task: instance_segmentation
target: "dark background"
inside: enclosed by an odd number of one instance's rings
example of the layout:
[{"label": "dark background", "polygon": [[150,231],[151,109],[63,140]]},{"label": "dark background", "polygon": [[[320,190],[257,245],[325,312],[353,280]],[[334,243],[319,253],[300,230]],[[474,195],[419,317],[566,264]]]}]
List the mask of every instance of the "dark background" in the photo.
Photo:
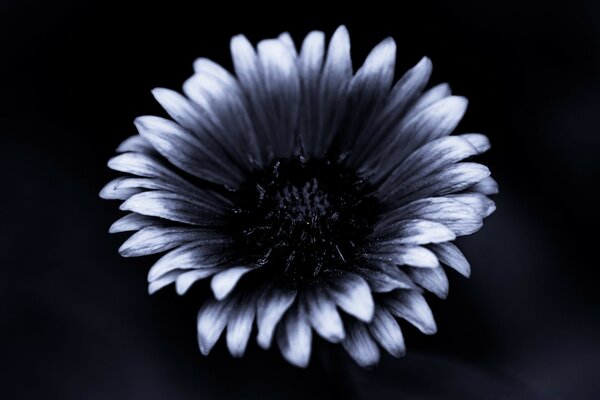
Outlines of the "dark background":
[{"label": "dark background", "polygon": [[[600,7],[590,2],[422,2],[396,5],[395,10],[368,2],[331,11],[306,3],[288,3],[272,9],[196,2],[191,6],[168,1],[159,6],[147,3],[110,5],[104,1],[5,1],[0,2],[0,243],[2,274],[0,281],[0,397],[11,399],[131,399],[328,398],[591,399],[600,398],[600,332],[598,286],[600,275],[597,258],[600,109]],[[170,287],[151,297],[146,292],[146,272],[152,261],[123,259],[116,252],[123,238],[107,234],[108,227],[120,215],[116,204],[98,199],[97,192],[113,175],[105,165],[120,141],[135,132],[132,122],[137,115],[162,113],[149,92],[155,86],[178,89],[192,71],[192,60],[203,55],[229,67],[228,38],[242,31],[254,41],[288,30],[298,42],[310,29],[324,30],[329,36],[341,22],[350,29],[355,67],[378,41],[391,34],[398,42],[398,74],[427,54],[434,62],[433,83],[449,81],[455,93],[469,97],[471,106],[458,130],[485,132],[492,140],[493,150],[483,158],[499,182],[498,211],[487,220],[483,230],[459,243],[472,264],[473,274],[469,281],[450,271],[451,289],[447,301],[430,298],[440,332],[429,338],[406,326],[407,357],[397,360],[386,356],[374,371],[361,370],[335,349],[330,361],[319,362],[330,349],[318,347],[307,371],[288,366],[275,351],[260,351],[252,338],[245,359],[231,359],[221,341],[208,359],[198,354],[194,319],[199,305],[191,298],[179,298]]]}]

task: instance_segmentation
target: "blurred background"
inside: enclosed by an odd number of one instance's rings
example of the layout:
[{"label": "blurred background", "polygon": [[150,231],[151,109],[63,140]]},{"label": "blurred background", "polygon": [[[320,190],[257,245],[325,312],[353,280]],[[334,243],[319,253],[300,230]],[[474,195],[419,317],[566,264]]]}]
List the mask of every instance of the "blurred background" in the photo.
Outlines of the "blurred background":
[{"label": "blurred background", "polygon": [[[167,2],[111,5],[100,0],[0,1],[0,266],[0,391],[5,399],[236,399],[306,398],[491,399],[600,399],[600,300],[597,292],[600,270],[597,259],[600,134],[600,4],[592,2],[428,1],[381,6],[371,2],[330,10],[303,2],[285,3],[271,9],[248,5]],[[433,84],[448,81],[456,94],[467,96],[471,105],[458,131],[486,133],[494,148],[482,158],[500,184],[496,213],[487,219],[483,231],[459,241],[473,268],[472,277],[467,280],[450,271],[451,290],[446,302],[429,296],[440,332],[428,338],[405,324],[407,356],[399,360],[386,356],[376,370],[360,370],[346,355],[317,342],[310,368],[303,371],[287,365],[276,351],[261,351],[252,339],[245,359],[232,359],[221,342],[207,359],[197,351],[195,320],[199,304],[193,296],[180,298],[170,288],[148,297],[145,277],[152,259],[122,259],[116,252],[124,238],[107,233],[109,225],[120,216],[116,203],[99,200],[98,191],[114,174],[105,166],[119,142],[135,132],[132,120],[141,114],[163,114],[149,92],[156,86],[178,89],[191,72],[193,59],[202,55],[230,67],[228,44],[230,36],[244,32],[253,42],[288,30],[298,43],[309,30],[318,29],[330,35],[340,23],[349,27],[355,66],[359,66],[371,47],[388,35],[398,42],[398,75],[427,54],[434,62]]]}]

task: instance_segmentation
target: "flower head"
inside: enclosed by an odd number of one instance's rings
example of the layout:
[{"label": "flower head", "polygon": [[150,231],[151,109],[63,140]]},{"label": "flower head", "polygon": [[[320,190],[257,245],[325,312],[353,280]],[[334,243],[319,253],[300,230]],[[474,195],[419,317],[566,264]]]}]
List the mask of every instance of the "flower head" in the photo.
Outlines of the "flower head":
[{"label": "flower head", "polygon": [[150,294],[174,282],[177,293],[184,295],[196,281],[210,278],[211,293],[199,311],[197,325],[200,351],[207,355],[224,332],[231,355],[243,356],[256,322],[258,345],[267,349],[274,341],[291,364],[305,366],[309,363],[313,331],[331,343],[340,343],[358,364],[369,367],[379,360],[381,348],[398,357],[406,351],[398,319],[404,319],[426,334],[434,334],[437,326],[423,295],[425,290],[445,298],[449,286],[442,264],[468,277],[471,267],[451,240],[477,231],[496,206],[487,196],[498,190],[486,166],[465,160],[489,149],[489,142],[483,134],[450,135],[464,114],[468,100],[451,94],[445,83],[424,91],[431,72],[431,60],[424,58],[393,84],[396,43],[389,37],[373,49],[362,66],[353,74],[348,31],[340,26],[327,46],[322,32],[310,32],[298,51],[288,34],[258,43],[256,50],[243,35],[232,38],[231,46],[235,75],[203,57],[194,63],[195,74],[182,86],[185,96],[167,89],[154,89],[153,94],[172,119],[144,115],[134,121],[139,134],[124,141],[117,149],[120,154],[109,161],[109,168],[127,174],[112,181],[100,192],[103,198],[124,200],[120,209],[131,212],[111,225],[111,232],[137,231],[119,248],[124,257],[166,253],[151,267],[148,276]]}]

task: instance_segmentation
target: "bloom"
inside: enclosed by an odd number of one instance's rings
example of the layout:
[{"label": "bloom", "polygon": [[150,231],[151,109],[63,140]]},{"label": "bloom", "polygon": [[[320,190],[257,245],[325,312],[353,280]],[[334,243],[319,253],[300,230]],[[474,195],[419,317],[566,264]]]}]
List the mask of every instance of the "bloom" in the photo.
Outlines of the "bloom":
[{"label": "bloom", "polygon": [[435,333],[436,325],[423,295],[424,289],[442,298],[448,294],[448,282],[442,263],[468,277],[470,265],[451,240],[477,231],[496,206],[487,196],[498,191],[487,167],[467,160],[491,147],[483,134],[450,135],[464,114],[468,100],[451,94],[447,83],[424,91],[433,66],[426,57],[393,84],[396,44],[390,37],[375,47],[358,70],[353,73],[348,32],[344,26],[334,32],[327,49],[323,32],[310,32],[298,51],[288,34],[259,42],[256,50],[243,35],[235,36],[230,43],[235,75],[204,57],[194,62],[194,75],[182,86],[185,96],[167,89],[154,89],[154,96],[173,120],[148,115],[135,120],[139,134],[124,141],[108,164],[111,169],[127,174],[110,182],[100,191],[103,198],[125,200],[119,208],[131,212],[111,225],[110,232],[136,231],[119,249],[125,258],[167,252],[151,267],[148,276],[150,294],[174,282],[177,293],[184,295],[196,281],[209,278],[212,292],[199,311],[197,325],[200,351],[207,355],[226,329],[226,342],[232,356],[243,356],[256,321],[258,345],[267,349],[275,340],[286,360],[299,367],[309,364],[313,331],[331,343],[340,343],[360,366],[371,366],[379,360],[381,348],[398,357],[406,351],[398,318],[406,320],[427,335]]}]

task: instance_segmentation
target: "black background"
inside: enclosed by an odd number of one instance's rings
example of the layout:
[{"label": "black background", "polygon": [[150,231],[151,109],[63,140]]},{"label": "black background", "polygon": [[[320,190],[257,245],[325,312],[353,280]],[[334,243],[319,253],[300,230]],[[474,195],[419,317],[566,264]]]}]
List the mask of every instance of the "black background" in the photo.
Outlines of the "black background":
[{"label": "black background", "polygon": [[[598,361],[600,357],[597,240],[600,139],[600,7],[590,2],[422,2],[384,7],[366,2],[329,11],[307,3],[290,3],[271,8],[199,2],[183,5],[168,0],[159,6],[147,3],[110,5],[103,1],[2,1],[0,8],[0,211],[2,276],[0,280],[0,398],[91,399],[350,398],[599,399]],[[105,163],[121,140],[134,133],[133,118],[145,114],[162,114],[149,91],[158,86],[179,89],[197,56],[206,56],[229,67],[228,38],[242,31],[254,42],[287,30],[298,41],[313,28],[329,34],[342,22],[350,29],[355,67],[378,41],[391,34],[398,42],[398,74],[427,54],[434,62],[433,83],[449,81],[455,93],[469,97],[471,106],[458,130],[485,132],[492,140],[493,150],[483,158],[500,184],[501,194],[496,197],[498,208],[479,233],[459,241],[474,270],[469,280],[450,272],[451,288],[448,300],[430,299],[440,332],[429,338],[406,326],[407,356],[398,360],[385,356],[378,369],[363,371],[335,349],[329,361],[319,361],[330,349],[317,346],[310,368],[301,371],[286,364],[276,351],[262,352],[252,340],[246,358],[232,360],[221,342],[207,359],[196,350],[195,316],[199,305],[166,289],[151,297],[146,294],[146,272],[152,261],[123,259],[116,252],[123,238],[107,234],[108,227],[119,215],[117,204],[98,199],[97,192],[112,176]]]}]

